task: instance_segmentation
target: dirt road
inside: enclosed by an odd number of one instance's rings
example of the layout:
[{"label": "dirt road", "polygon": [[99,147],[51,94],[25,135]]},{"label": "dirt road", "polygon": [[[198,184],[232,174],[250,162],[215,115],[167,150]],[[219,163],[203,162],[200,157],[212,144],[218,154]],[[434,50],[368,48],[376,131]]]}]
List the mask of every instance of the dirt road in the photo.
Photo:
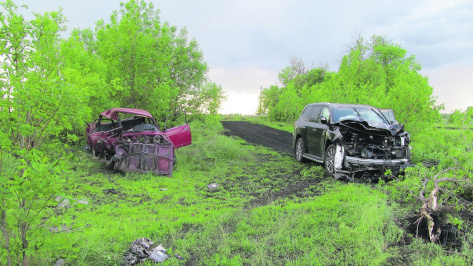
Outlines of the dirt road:
[{"label": "dirt road", "polygon": [[250,143],[256,144],[271,148],[275,150],[280,151],[289,155],[293,154],[292,138],[292,134],[288,132],[279,130],[269,127],[261,125],[253,124],[248,122],[240,121],[222,121],[222,126],[230,131],[229,135],[234,135],[239,137]]}]

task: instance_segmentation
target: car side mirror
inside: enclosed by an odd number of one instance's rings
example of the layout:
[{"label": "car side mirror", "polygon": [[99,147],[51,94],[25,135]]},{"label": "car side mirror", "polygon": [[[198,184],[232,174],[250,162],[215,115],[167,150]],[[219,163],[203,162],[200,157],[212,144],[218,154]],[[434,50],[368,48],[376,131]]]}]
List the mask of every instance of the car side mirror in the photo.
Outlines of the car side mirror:
[{"label": "car side mirror", "polygon": [[393,120],[389,122],[392,124],[390,125],[395,125],[400,124],[397,122],[399,121]]},{"label": "car side mirror", "polygon": [[328,121],[326,117],[324,116],[323,115],[320,119],[321,123],[324,124],[328,124]]}]

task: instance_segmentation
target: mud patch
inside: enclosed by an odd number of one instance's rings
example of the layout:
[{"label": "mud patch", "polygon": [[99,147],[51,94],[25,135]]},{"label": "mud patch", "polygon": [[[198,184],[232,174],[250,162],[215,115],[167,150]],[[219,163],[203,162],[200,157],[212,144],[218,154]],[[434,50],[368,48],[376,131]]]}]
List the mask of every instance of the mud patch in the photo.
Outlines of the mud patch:
[{"label": "mud patch", "polygon": [[230,130],[224,132],[224,135],[229,136],[237,136],[241,138],[250,143],[264,146],[275,150],[280,151],[285,153],[285,155],[292,156],[293,152],[292,139],[292,133],[280,130],[265,126],[242,121],[220,121],[225,129]]}]

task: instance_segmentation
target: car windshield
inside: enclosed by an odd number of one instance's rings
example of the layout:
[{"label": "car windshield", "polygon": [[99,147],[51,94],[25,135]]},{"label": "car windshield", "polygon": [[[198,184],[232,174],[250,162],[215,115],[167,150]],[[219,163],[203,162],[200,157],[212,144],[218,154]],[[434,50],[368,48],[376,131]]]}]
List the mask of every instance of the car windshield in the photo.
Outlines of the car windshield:
[{"label": "car windshield", "polygon": [[333,122],[338,122],[343,120],[352,119],[357,119],[360,117],[368,121],[388,123],[382,115],[376,109],[368,107],[337,107],[332,109],[332,118]]}]

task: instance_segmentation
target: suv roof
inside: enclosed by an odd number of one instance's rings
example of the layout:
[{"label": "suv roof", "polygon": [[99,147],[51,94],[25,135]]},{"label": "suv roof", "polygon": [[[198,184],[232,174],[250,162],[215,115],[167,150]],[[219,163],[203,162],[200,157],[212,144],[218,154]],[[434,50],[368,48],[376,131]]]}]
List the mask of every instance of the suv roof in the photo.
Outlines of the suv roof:
[{"label": "suv roof", "polygon": [[354,107],[358,106],[369,107],[373,107],[369,105],[354,104],[350,104],[336,103],[324,102],[320,102],[318,103],[312,103],[307,105],[307,106],[318,105],[328,105],[332,107]]}]

